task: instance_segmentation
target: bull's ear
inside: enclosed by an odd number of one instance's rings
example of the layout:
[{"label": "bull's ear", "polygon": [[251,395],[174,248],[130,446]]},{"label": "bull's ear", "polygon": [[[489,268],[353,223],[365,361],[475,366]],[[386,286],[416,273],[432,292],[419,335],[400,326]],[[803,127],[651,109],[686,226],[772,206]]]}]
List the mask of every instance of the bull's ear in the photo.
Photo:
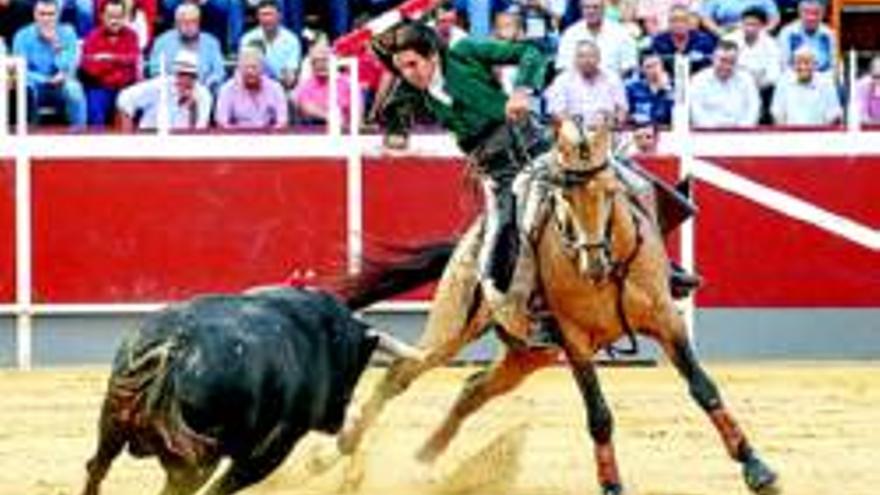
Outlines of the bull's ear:
[{"label": "bull's ear", "polygon": [[363,346],[364,346],[364,350],[370,357],[378,350],[380,343],[380,336],[376,335],[369,331],[367,331],[364,337]]}]

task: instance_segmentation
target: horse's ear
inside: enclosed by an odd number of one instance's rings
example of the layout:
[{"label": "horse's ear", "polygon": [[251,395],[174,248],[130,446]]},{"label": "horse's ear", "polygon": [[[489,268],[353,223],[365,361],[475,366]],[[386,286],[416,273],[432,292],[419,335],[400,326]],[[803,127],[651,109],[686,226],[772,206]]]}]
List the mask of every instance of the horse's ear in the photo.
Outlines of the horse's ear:
[{"label": "horse's ear", "polygon": [[596,123],[590,141],[590,162],[592,167],[600,167],[605,164],[611,152],[613,144],[612,126],[609,118],[599,118]]}]

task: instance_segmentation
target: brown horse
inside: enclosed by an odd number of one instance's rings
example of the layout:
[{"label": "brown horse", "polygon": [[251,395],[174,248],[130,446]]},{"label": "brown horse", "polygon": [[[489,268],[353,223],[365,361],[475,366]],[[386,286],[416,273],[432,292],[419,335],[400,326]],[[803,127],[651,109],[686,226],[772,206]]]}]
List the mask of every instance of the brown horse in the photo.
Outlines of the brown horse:
[{"label": "brown horse", "polygon": [[[549,308],[558,323],[560,344],[585,402],[589,432],[594,442],[597,476],[603,495],[621,494],[622,488],[612,442],[612,416],[601,391],[593,360],[594,355],[631,331],[656,340],[687,383],[692,397],[711,419],[731,457],[741,464],[745,483],[755,493],[775,492],[776,475],[761,459],[723,403],[716,386],[698,362],[688,338],[685,323],[674,304],[668,285],[668,263],[662,237],[651,214],[627,191],[610,162],[611,130],[604,128],[588,130],[569,120],[559,125],[549,173],[542,178],[551,190],[547,218],[534,240],[537,278]],[[375,421],[388,400],[403,392],[416,378],[429,369],[447,363],[461,348],[484,333],[493,319],[489,306],[480,298],[476,270],[480,230],[478,221],[460,241],[440,282],[419,347],[425,351],[425,360],[401,360],[392,365],[357,415],[350,416],[338,443],[343,454],[355,451],[367,427]],[[560,351],[509,346],[493,365],[469,378],[452,408],[417,454],[418,459],[430,463],[444,451],[466,418],[491,399],[512,390],[530,374],[557,361]]]}]

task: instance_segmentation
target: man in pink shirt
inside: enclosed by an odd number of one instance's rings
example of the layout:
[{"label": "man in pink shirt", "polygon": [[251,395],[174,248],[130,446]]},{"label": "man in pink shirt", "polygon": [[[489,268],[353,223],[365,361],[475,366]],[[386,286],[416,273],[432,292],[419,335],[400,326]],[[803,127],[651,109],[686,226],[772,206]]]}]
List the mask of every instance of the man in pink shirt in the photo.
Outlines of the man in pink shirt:
[{"label": "man in pink shirt", "polygon": [[[330,49],[327,45],[318,44],[313,47],[309,56],[312,72],[310,76],[300,81],[293,93],[292,99],[299,122],[309,124],[323,124],[327,122],[329,114],[330,87],[329,70]],[[349,91],[349,78],[344,74],[340,73],[337,83],[338,93],[338,104],[342,117],[342,121],[346,121],[351,103]]]},{"label": "man in pink shirt", "polygon": [[593,41],[585,40],[579,43],[575,52],[574,68],[559,74],[547,90],[547,98],[548,112],[555,118],[566,116],[571,117],[578,117],[588,124],[596,122],[600,117],[611,116],[619,123],[626,122],[628,109],[625,90],[622,82],[618,76],[601,68],[601,55],[598,47]]},{"label": "man in pink shirt", "polygon": [[880,125],[880,55],[872,58],[869,73],[859,79],[856,85],[856,95],[860,116],[860,120],[863,125]]},{"label": "man in pink shirt", "polygon": [[288,112],[286,98],[281,84],[263,73],[263,52],[257,48],[245,47],[240,51],[237,71],[233,78],[223,84],[219,92],[215,116],[215,120],[219,127],[227,129],[250,129],[283,128],[288,124]]}]

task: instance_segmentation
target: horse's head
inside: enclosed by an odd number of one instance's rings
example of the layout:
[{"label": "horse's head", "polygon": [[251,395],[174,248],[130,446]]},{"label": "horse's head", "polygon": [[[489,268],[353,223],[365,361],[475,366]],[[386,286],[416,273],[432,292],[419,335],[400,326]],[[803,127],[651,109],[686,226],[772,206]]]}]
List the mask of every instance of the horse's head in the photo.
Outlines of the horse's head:
[{"label": "horse's head", "polygon": [[610,123],[603,121],[589,127],[577,120],[565,118],[559,121],[556,127],[555,165],[556,201],[556,218],[566,246],[571,250],[581,274],[597,281],[609,275],[612,268],[611,249],[611,225],[614,197],[621,188],[609,166],[613,136]]}]

